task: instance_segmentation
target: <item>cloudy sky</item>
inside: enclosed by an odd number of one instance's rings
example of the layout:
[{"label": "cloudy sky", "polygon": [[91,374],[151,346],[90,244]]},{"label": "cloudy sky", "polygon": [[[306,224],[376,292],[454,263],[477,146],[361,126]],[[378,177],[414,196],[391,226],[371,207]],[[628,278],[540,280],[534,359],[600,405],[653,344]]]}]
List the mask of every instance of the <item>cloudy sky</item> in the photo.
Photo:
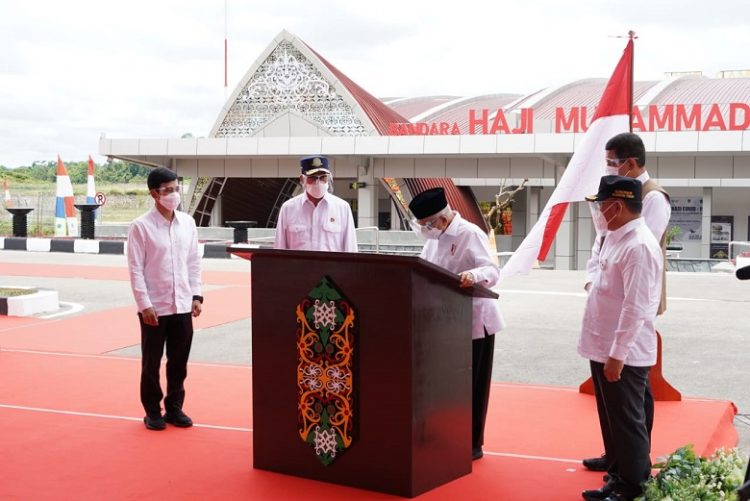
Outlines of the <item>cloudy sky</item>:
[{"label": "cloudy sky", "polygon": [[574,0],[477,1],[407,0],[352,1],[228,0],[229,92],[223,87],[224,0],[136,0],[120,1],[0,0],[0,31],[3,41],[0,51],[0,165],[11,167],[54,159],[58,153],[67,161],[84,160],[90,153],[98,163],[104,160],[97,152],[99,137],[179,137],[185,133],[207,136],[227,96],[264,49],[283,28],[295,34],[375,96],[464,95],[507,92],[523,94],[578,79],[609,76],[626,43],[615,36],[637,31],[635,74],[636,80],[661,80],[667,71],[701,71],[712,78],[719,70],[750,69],[750,11],[745,0],[712,0],[710,12],[706,0]]}]

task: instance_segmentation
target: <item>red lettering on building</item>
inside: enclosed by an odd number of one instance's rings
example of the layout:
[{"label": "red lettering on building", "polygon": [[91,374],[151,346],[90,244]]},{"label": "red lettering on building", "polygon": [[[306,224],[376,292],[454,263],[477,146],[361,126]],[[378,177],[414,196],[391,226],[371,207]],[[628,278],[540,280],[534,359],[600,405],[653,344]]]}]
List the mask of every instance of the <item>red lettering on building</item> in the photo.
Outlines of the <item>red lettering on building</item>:
[{"label": "red lettering on building", "polygon": [[676,130],[678,131],[694,129],[692,130],[698,130],[701,122],[701,104],[696,104],[692,105],[692,110],[689,116],[686,111],[685,106],[686,105],[678,104],[676,110]]},{"label": "red lettering on building", "polygon": [[648,106],[649,125],[648,131],[652,131],[665,129],[669,131],[674,130],[674,105],[670,104],[664,106],[664,110],[663,114],[659,114],[658,106],[654,105]]},{"label": "red lettering on building", "polygon": [[631,122],[633,131],[638,131],[643,132],[647,131],[644,124],[644,120],[641,113],[639,108],[634,106],[632,110]]},{"label": "red lettering on building", "polygon": [[[633,130],[638,132],[695,130],[696,131],[721,130],[750,130],[750,103],[729,103],[728,109],[726,105],[712,104],[705,114],[701,104],[683,104],[649,105],[647,109],[648,117],[644,119],[643,111],[645,107],[633,108],[632,123]],[[517,126],[511,129],[503,109],[496,109],[491,125],[489,118],[491,112],[487,109],[468,109],[468,129],[462,131],[456,122],[448,122],[392,123],[388,124],[388,135],[415,135],[506,134],[534,134],[534,117],[532,108],[522,108],[517,111]],[[576,107],[566,108],[558,107],[555,111],[554,133],[580,133],[588,130],[590,113],[587,107]]]},{"label": "red lettering on building", "polygon": [[482,112],[482,118],[477,120],[476,115],[476,110],[472,109],[469,112],[469,134],[476,134],[476,125],[480,124],[482,128],[481,134],[487,134],[489,115],[489,111],[486,109],[481,110]]},{"label": "red lettering on building", "polygon": [[555,133],[566,132],[571,132],[578,133],[580,130],[579,107],[574,107],[570,109],[570,115],[566,118],[564,108],[556,108],[555,125]]},{"label": "red lettering on building", "polygon": [[522,108],[521,111],[518,127],[513,129],[511,132],[514,134],[533,133],[533,108]]},{"label": "red lettering on building", "polygon": [[710,109],[708,116],[705,121],[701,130],[705,131],[709,130],[713,127],[718,127],[719,130],[726,131],[727,127],[725,122],[721,114],[721,111],[718,104],[713,104]]},{"label": "red lettering on building", "polygon": [[495,117],[493,121],[492,126],[489,132],[492,135],[502,132],[507,134],[511,132],[506,119],[505,115],[502,109],[498,109],[496,112]]},{"label": "red lettering on building", "polygon": [[[743,103],[731,103],[729,111],[729,130],[744,130],[750,128],[750,105]],[[738,121],[738,112],[742,112],[744,116],[744,120],[741,122]]]}]

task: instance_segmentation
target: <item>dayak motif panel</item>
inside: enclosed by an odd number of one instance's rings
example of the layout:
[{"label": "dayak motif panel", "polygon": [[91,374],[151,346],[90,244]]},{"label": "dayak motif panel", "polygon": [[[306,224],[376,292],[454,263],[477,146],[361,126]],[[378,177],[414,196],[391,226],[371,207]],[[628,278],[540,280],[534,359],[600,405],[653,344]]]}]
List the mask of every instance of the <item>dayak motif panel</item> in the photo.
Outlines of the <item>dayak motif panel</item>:
[{"label": "dayak motif panel", "polygon": [[334,136],[349,136],[366,135],[366,129],[350,107],[318,70],[290,41],[282,41],[259,67],[251,79],[235,100],[216,133],[216,137],[242,137],[251,136],[266,123],[286,110],[294,110],[331,131]]},{"label": "dayak motif panel", "polygon": [[297,373],[298,395],[298,422],[301,439],[312,447],[317,458],[327,466],[352,444],[354,424],[354,362],[356,315],[354,308],[325,276],[297,307]]}]

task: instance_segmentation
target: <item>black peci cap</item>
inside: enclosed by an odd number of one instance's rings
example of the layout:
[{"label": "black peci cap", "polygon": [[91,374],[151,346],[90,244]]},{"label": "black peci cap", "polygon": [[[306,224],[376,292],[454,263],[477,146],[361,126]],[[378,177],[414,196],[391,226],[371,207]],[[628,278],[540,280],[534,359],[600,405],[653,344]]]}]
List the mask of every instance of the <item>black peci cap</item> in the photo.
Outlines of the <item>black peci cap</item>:
[{"label": "black peci cap", "polygon": [[423,192],[414,197],[409,204],[409,208],[413,214],[418,219],[423,219],[438,213],[448,205],[444,190],[445,189],[437,187]]}]

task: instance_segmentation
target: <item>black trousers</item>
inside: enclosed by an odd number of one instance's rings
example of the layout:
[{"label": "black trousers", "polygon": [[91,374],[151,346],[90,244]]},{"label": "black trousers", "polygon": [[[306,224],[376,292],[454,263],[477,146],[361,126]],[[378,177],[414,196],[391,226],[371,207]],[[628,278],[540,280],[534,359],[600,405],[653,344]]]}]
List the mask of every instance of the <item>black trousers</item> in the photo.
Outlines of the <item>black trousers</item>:
[{"label": "black trousers", "polygon": [[472,448],[480,448],[484,442],[484,432],[490,391],[493,361],[495,336],[484,333],[486,337],[472,340]]},{"label": "black trousers", "polygon": [[140,395],[142,404],[147,414],[159,414],[161,410],[161,402],[163,395],[160,383],[160,367],[165,345],[167,358],[166,370],[167,382],[167,394],[164,400],[164,408],[167,412],[181,409],[185,399],[184,381],[187,375],[187,363],[191,347],[193,335],[192,313],[177,314],[158,317],[158,326],[145,325],[142,316],[139,312],[141,332],[142,366],[140,385]]},{"label": "black trousers", "polygon": [[653,422],[653,399],[649,406],[645,398],[650,367],[636,367],[625,365],[622,372],[620,381],[608,383],[604,375],[604,364],[590,361],[591,373],[595,388],[595,393],[600,425],[604,441],[605,451],[610,463],[608,473],[615,483],[615,488],[626,497],[633,498],[641,494],[643,484],[649,477],[651,468],[650,455],[650,435],[647,423]]}]

